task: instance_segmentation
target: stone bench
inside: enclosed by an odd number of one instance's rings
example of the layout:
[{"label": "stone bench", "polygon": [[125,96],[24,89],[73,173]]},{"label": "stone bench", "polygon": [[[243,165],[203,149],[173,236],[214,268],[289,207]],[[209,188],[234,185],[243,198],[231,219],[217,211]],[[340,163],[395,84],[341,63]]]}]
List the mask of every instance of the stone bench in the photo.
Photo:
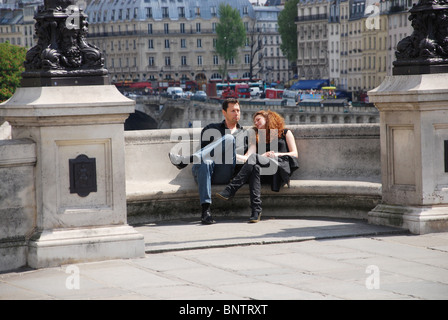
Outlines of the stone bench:
[{"label": "stone bench", "polygon": [[[279,192],[272,192],[269,185],[265,185],[262,190],[263,210],[264,217],[298,217],[311,216],[367,219],[367,213],[381,201],[381,176],[379,124],[355,124],[353,125],[319,125],[289,126],[295,136],[299,152],[300,169],[296,171],[292,177],[290,188],[286,186]],[[190,166],[180,171],[169,162],[168,153],[176,146],[186,146],[177,141],[177,136],[186,135],[192,138],[187,141],[181,140],[192,150],[198,146],[199,129],[173,129],[171,130],[131,131],[125,132],[126,177],[128,220],[131,223],[147,222],[200,216],[200,207],[197,186],[193,178]],[[233,200],[227,201],[213,198],[212,213],[216,216],[250,216],[248,185],[244,186]],[[212,189],[214,193],[222,190],[224,186],[214,185]]]}]

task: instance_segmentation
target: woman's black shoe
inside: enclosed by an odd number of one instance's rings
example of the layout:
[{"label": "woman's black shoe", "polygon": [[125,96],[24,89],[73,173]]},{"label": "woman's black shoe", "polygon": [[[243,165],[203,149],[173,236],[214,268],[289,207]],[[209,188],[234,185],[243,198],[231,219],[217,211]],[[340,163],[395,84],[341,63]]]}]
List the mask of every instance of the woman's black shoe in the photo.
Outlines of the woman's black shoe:
[{"label": "woman's black shoe", "polygon": [[230,192],[226,187],[226,189],[218,193],[215,194],[222,199],[227,200],[228,200],[234,197],[234,193],[233,195],[232,192]]},{"label": "woman's black shoe", "polygon": [[252,214],[249,220],[249,223],[256,223],[260,221],[261,219],[261,212],[259,213],[252,213]]},{"label": "woman's black shoe", "polygon": [[211,215],[210,211],[208,210],[206,210],[206,211],[202,213],[201,222],[202,224],[207,225],[215,224],[216,222]]}]

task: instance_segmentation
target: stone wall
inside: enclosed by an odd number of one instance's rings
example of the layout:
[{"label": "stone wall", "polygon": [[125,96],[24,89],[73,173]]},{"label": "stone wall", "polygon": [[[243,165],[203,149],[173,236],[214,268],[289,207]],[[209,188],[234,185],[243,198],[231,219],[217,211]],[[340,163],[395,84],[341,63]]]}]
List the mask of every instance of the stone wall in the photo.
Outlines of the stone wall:
[{"label": "stone wall", "polygon": [[[381,200],[381,170],[379,124],[354,124],[352,125],[322,125],[290,126],[295,136],[299,153],[300,169],[294,173],[290,188],[285,188],[278,193],[272,192],[268,186],[263,189],[263,207],[270,207],[269,214],[279,216],[319,216],[367,218],[367,213]],[[128,214],[130,221],[143,222],[184,217],[198,217],[199,203],[197,188],[192,175],[190,166],[180,171],[169,162],[168,153],[173,150],[176,152],[184,146],[189,152],[197,148],[200,129],[181,129],[126,132],[126,174]],[[213,205],[214,213],[225,215],[246,215],[248,206],[248,190],[244,187],[235,199],[229,202],[216,201]],[[213,192],[220,191],[221,186],[213,186]],[[182,142],[177,141],[182,137]]]},{"label": "stone wall", "polygon": [[0,252],[0,271],[17,268],[26,265],[27,239],[34,229],[36,223],[35,219],[36,213],[34,178],[34,166],[36,162],[36,152],[34,142],[25,139],[21,140],[0,140]]},{"label": "stone wall", "polygon": [[[300,168],[293,176],[291,187],[282,189],[279,193],[272,192],[268,186],[263,188],[263,208],[267,208],[265,216],[321,216],[343,218],[367,218],[367,212],[375,207],[381,200],[381,176],[379,124],[359,124],[357,125],[311,125],[290,127],[295,136],[299,152]],[[199,204],[197,188],[192,175],[190,166],[180,171],[169,162],[168,153],[174,148],[187,147],[189,151],[197,147],[200,128],[192,129],[133,131],[125,133],[126,181],[126,195],[128,223],[133,223],[192,217],[198,217]],[[18,268],[27,264],[28,242],[36,227],[36,201],[37,197],[35,184],[36,146],[33,141],[26,139],[0,140],[0,271]],[[213,211],[222,215],[244,216],[248,214],[248,188],[243,188],[236,198],[229,202],[217,202],[213,204]],[[220,190],[223,186],[214,186],[214,192]],[[178,141],[181,136],[185,139]]]}]

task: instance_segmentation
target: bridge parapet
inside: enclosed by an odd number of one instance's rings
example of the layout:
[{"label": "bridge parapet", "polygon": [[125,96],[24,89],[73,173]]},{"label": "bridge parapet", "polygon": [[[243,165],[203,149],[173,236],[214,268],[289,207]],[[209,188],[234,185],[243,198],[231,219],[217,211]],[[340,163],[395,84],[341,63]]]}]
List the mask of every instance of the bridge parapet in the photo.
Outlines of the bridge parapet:
[{"label": "bridge parapet", "polygon": [[[268,109],[277,112],[283,116],[287,125],[310,124],[332,124],[379,123],[379,112],[374,106],[370,105],[357,106],[328,105],[316,106],[309,105],[303,106],[292,106],[282,105],[280,100],[276,101],[272,100],[250,99],[252,100],[241,100],[241,124],[248,126],[252,124],[252,118],[255,113],[262,109]],[[187,128],[195,121],[200,121],[204,123],[209,123],[215,121],[219,121],[222,117],[220,109],[221,101],[210,99],[206,101],[199,101],[184,99],[169,99],[165,97],[157,96],[149,96],[136,98],[136,110],[144,113],[148,115],[158,122],[158,128]]]},{"label": "bridge parapet", "polygon": [[[345,217],[367,219],[367,212],[376,206],[381,200],[381,170],[379,124],[355,124],[353,125],[324,125],[290,126],[295,136],[299,152],[300,169],[293,174],[290,188],[285,187],[278,193],[272,192],[268,186],[264,186],[262,193],[265,216],[310,216]],[[128,219],[132,222],[146,222],[199,216],[199,200],[197,186],[193,179],[190,166],[180,171],[169,162],[168,153],[175,147],[180,147],[179,143],[187,143],[193,151],[193,145],[197,145],[200,128],[194,129],[182,129],[126,132],[126,175]],[[216,215],[249,216],[248,189],[246,185],[231,202],[215,200],[211,209]],[[190,140],[180,142],[176,139],[181,135],[190,137]],[[221,191],[222,186],[213,186],[213,191]]]}]

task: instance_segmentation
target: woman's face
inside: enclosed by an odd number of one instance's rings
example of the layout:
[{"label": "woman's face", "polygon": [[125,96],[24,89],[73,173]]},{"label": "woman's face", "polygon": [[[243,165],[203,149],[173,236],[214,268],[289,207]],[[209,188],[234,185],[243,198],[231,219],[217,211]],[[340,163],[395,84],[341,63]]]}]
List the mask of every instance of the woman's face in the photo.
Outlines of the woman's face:
[{"label": "woman's face", "polygon": [[266,127],[266,119],[261,115],[257,115],[254,120],[254,124],[257,129],[265,129]]}]

